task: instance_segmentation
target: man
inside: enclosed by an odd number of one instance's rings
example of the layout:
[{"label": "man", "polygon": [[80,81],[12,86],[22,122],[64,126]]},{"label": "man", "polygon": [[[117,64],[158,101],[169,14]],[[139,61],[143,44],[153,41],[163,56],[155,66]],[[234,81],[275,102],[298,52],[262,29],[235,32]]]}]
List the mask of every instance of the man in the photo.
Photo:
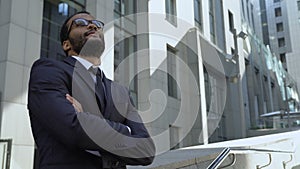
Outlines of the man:
[{"label": "man", "polygon": [[63,49],[67,55],[66,59],[62,62],[49,59],[39,59],[33,65],[30,76],[28,100],[28,107],[33,135],[39,152],[40,164],[40,169],[88,169],[111,168],[126,168],[126,165],[148,165],[152,163],[155,152],[154,144],[141,120],[137,112],[132,105],[127,89],[107,79],[99,68],[100,63],[100,57],[104,50],[103,22],[97,20],[87,12],[79,12],[68,18],[63,25],[61,29],[61,41]]}]

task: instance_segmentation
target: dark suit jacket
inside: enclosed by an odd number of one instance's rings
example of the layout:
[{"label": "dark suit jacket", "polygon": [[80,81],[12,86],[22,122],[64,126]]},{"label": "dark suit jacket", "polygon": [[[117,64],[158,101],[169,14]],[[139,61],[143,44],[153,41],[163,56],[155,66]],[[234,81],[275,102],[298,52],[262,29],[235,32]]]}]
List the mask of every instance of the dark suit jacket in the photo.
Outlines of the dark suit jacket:
[{"label": "dark suit jacket", "polygon": [[[40,163],[40,168],[45,169],[83,169],[116,168],[125,168],[125,164],[132,165],[148,165],[152,163],[155,152],[154,144],[141,120],[137,112],[132,105],[130,99],[127,89],[104,77],[107,104],[104,112],[100,112],[96,99],[100,93],[95,94],[94,83],[88,71],[75,59],[71,57],[67,57],[63,62],[43,58],[36,61],[32,67],[29,81],[28,106],[32,130],[35,141],[39,151]],[[65,97],[67,93],[77,99],[82,105],[84,112],[76,112],[73,106]],[[95,155],[99,152],[101,157]],[[127,125],[131,130],[130,134]]]}]

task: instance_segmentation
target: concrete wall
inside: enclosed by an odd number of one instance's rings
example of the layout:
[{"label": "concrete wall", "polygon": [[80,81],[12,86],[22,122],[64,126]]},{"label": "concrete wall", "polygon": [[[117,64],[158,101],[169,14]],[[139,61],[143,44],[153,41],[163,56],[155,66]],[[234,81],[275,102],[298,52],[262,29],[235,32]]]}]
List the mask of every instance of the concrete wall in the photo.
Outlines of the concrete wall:
[{"label": "concrete wall", "polygon": [[43,1],[39,0],[1,0],[0,3],[0,55],[0,90],[2,94],[0,114],[1,116],[1,138],[12,138],[13,140],[11,163],[11,168],[17,169],[22,168],[33,168],[33,163],[34,143],[31,132],[27,107],[27,91],[30,68],[34,60],[38,59],[40,55],[42,21],[43,9]]},{"label": "concrete wall", "polygon": [[[266,0],[266,6],[268,18],[268,24],[270,43],[270,47],[271,49],[276,55],[279,59],[279,54],[283,53],[287,53],[291,51],[291,43],[290,38],[289,23],[293,20],[288,20],[288,14],[287,14],[290,9],[291,8],[287,8],[286,3],[287,5],[286,1],[281,1],[276,3],[275,4],[273,0]],[[282,32],[277,32],[276,27],[276,23],[280,23],[278,22],[282,22],[284,26],[284,31]],[[285,46],[283,47],[278,47],[278,38],[282,38],[280,37],[285,37]],[[281,6],[282,16],[276,17],[275,16],[275,8],[277,8]],[[298,4],[293,0],[295,4],[294,3],[294,8]],[[287,2],[290,3],[290,2],[291,1]]]},{"label": "concrete wall", "polygon": [[300,43],[300,28],[299,19],[300,15],[298,10],[297,1],[295,0],[289,0],[291,1],[286,1],[286,5],[288,17],[289,23],[291,46],[291,52],[286,55],[288,71],[297,83],[298,87],[298,91],[300,91],[299,89],[300,83],[299,69],[300,57],[299,59],[300,54],[300,50],[298,45],[296,45]]}]

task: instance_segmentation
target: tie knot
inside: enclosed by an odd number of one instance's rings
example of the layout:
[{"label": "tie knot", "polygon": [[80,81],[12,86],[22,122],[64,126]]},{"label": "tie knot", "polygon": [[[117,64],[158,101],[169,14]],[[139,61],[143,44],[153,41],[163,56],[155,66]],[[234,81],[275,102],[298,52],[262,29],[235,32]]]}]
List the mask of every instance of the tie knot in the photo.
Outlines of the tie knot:
[{"label": "tie knot", "polygon": [[97,67],[93,67],[91,66],[89,70],[95,75],[98,76],[102,77],[101,74],[101,70]]}]

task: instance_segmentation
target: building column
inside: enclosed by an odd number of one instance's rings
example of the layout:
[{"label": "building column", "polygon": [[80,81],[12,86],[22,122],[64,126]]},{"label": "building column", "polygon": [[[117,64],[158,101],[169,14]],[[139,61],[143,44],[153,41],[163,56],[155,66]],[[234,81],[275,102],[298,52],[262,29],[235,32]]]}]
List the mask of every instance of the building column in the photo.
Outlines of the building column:
[{"label": "building column", "polygon": [[32,135],[27,107],[27,92],[30,69],[34,60],[38,59],[40,55],[43,5],[43,1],[39,0],[1,0],[0,7],[0,79],[0,93],[1,91],[0,114],[1,119],[0,126],[0,139],[12,138],[12,153],[10,167],[15,169],[24,168],[28,169],[33,168],[34,148],[34,143]]}]

